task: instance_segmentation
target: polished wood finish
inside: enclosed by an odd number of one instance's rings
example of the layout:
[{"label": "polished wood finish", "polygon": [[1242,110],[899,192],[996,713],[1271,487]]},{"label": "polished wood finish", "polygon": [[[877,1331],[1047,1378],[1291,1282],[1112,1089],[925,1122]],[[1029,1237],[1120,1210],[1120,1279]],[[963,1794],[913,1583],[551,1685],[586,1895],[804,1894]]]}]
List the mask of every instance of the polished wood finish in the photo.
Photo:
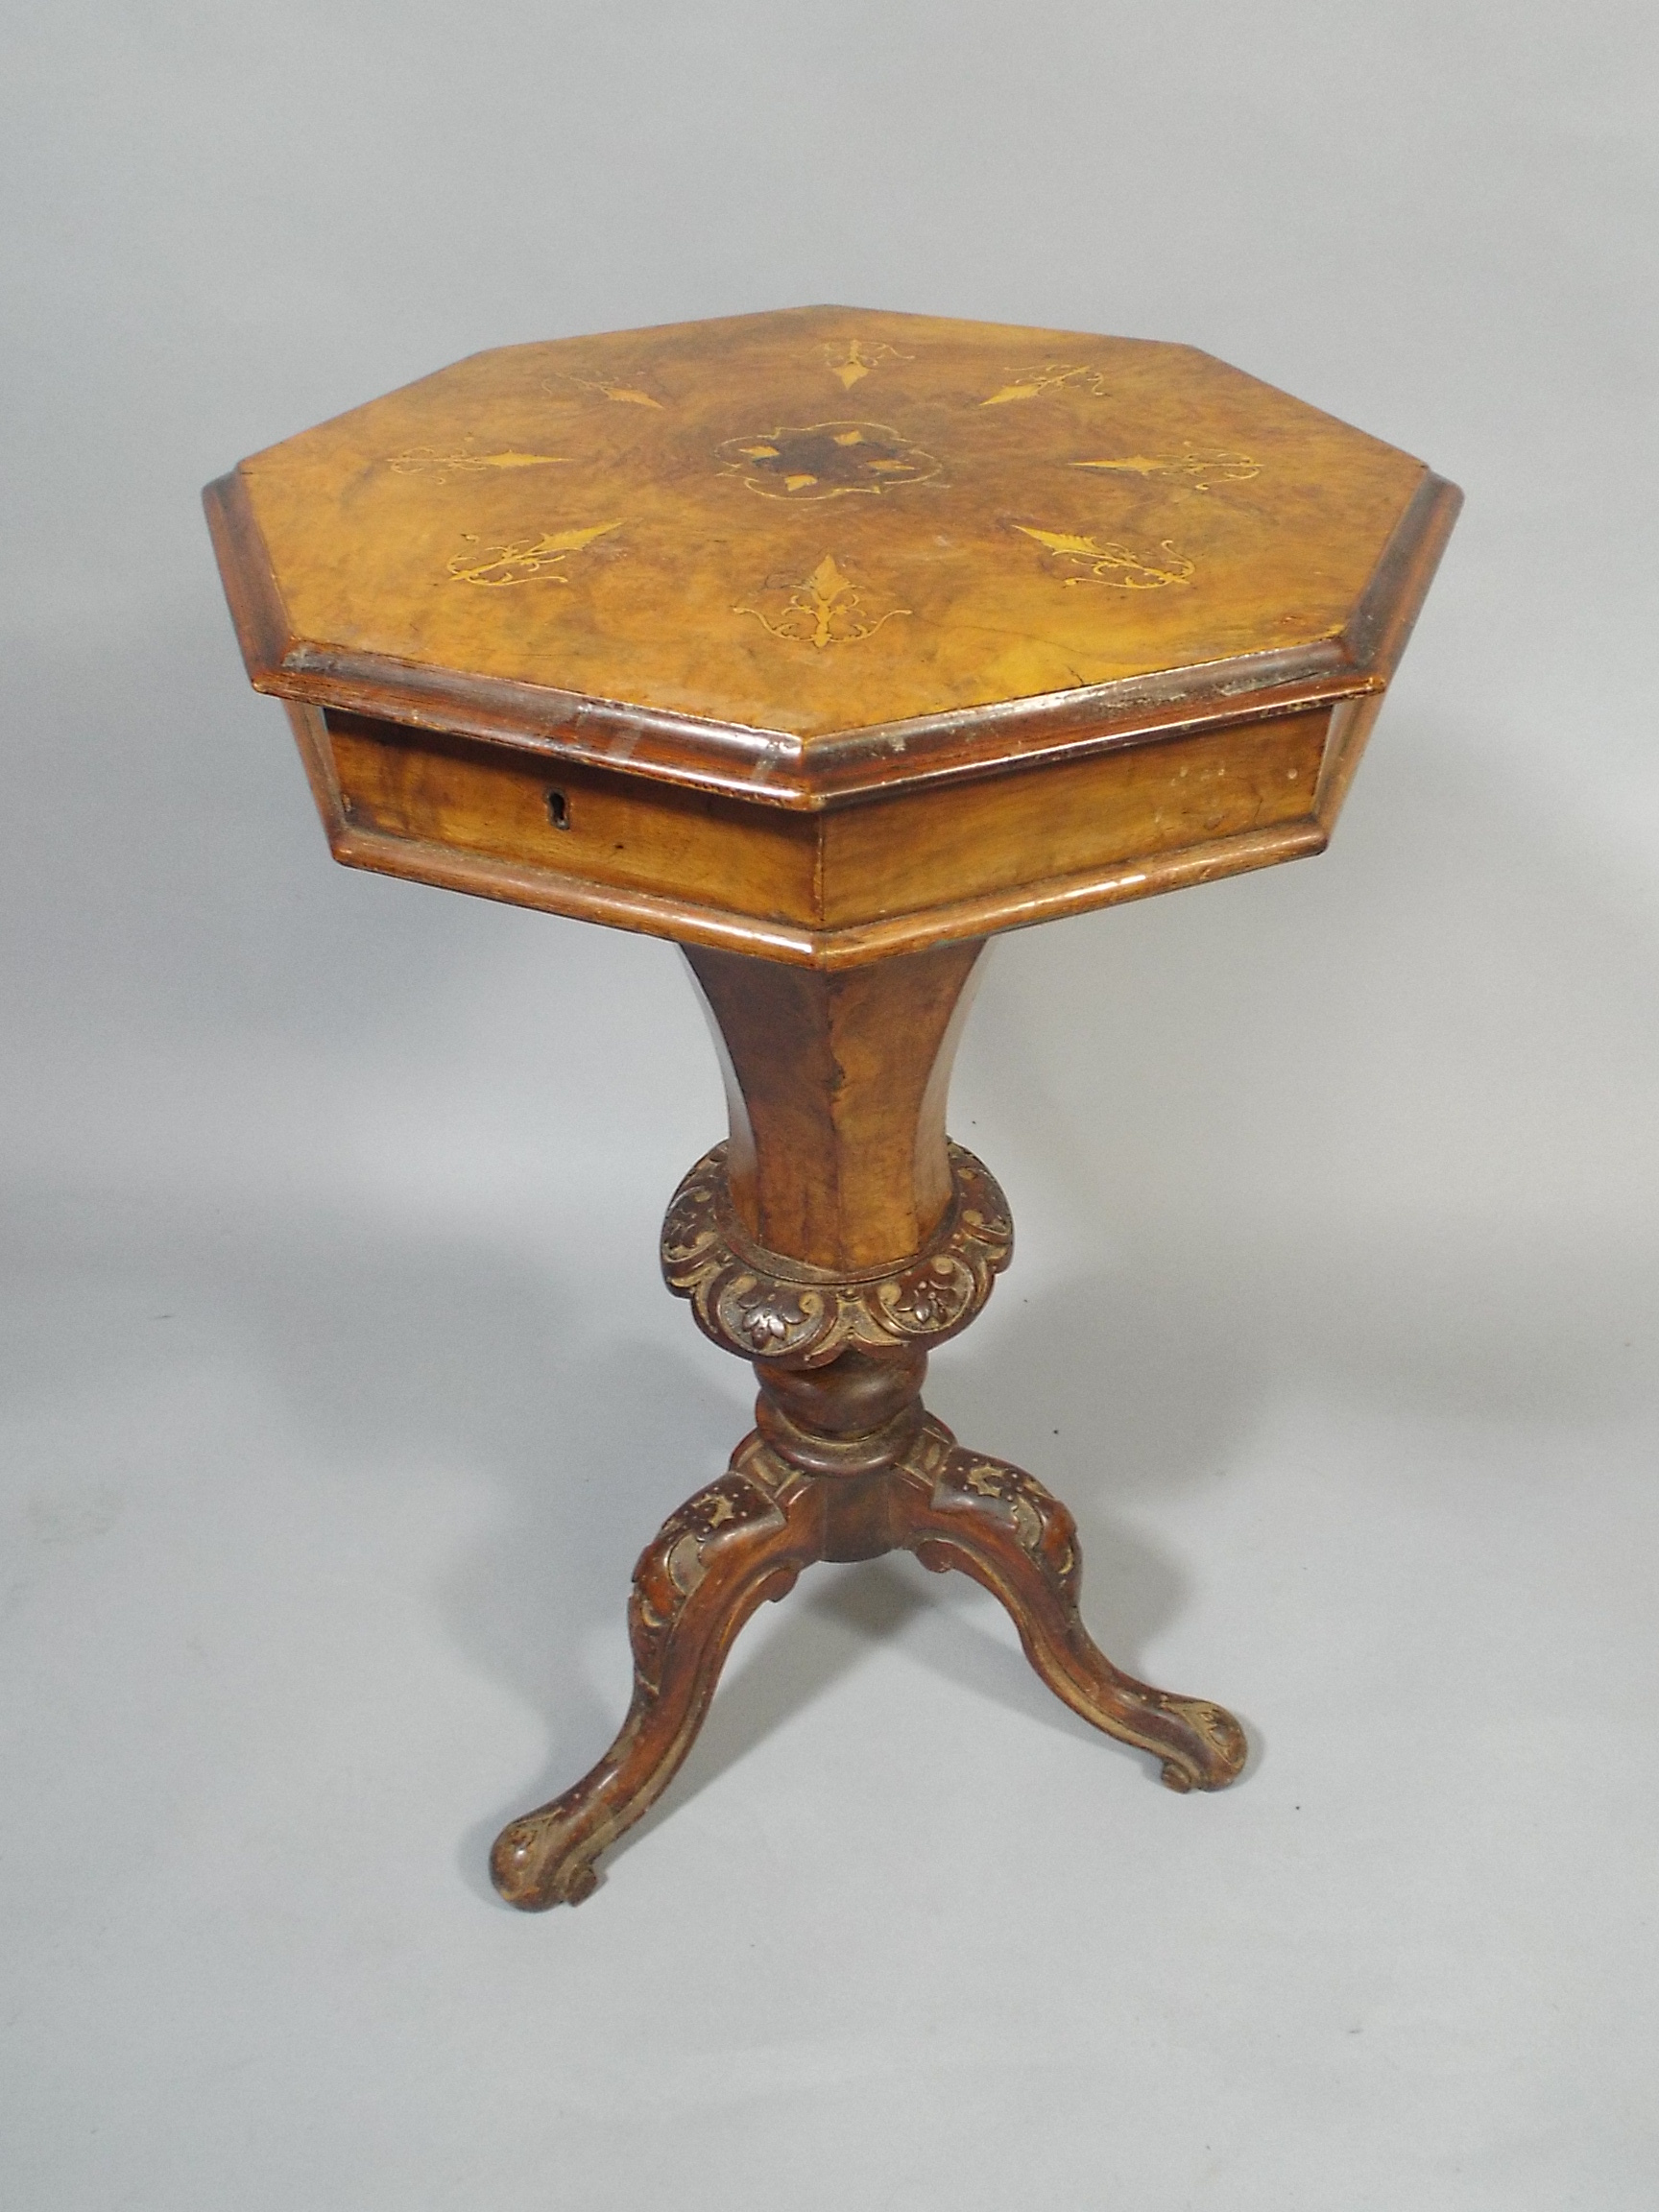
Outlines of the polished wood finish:
[{"label": "polished wood finish", "polygon": [[[550,777],[544,761],[327,709],[309,742],[331,757],[337,848],[429,852],[508,865],[510,886],[529,871],[548,882],[577,880],[570,906],[579,913],[603,893],[658,895],[705,924],[675,932],[693,942],[751,944],[754,929],[788,930],[814,966],[840,967],[943,937],[986,933],[1031,920],[1033,904],[1063,896],[1074,907],[1106,902],[1110,887],[1145,889],[1170,860],[1190,871],[1197,854],[1214,855],[1213,875],[1261,863],[1270,846],[1287,858],[1325,839],[1315,802],[1333,714],[1322,709],[1017,769],[967,781],[904,790],[808,815],[571,764]],[[743,912],[719,912],[733,886],[741,886]]]},{"label": "polished wood finish", "polygon": [[812,924],[819,860],[816,818],[607,770],[569,765],[551,776],[545,761],[458,738],[330,711],[323,718],[339,782],[343,824],[357,835],[422,844],[576,876],[584,882],[622,890],[662,891],[690,906],[714,907],[740,881],[747,909],[757,920]]},{"label": "polished wood finish", "polygon": [[349,865],[706,946],[838,973],[942,942],[962,941],[1323,852],[1345,781],[1328,780],[1330,747],[1350,704],[1079,758],[803,815],[564,763],[559,769],[456,738],[288,702],[288,712],[336,858]]},{"label": "polished wood finish", "polygon": [[348,865],[678,940],[705,1000],[726,1083],[730,1134],[684,1177],[662,1227],[663,1278],[711,1341],[756,1365],[756,1425],[723,1476],[672,1515],[637,1563],[630,1609],[636,1694],[617,1741],[588,1777],[502,1833],[492,1864],[502,1895],[529,1910],[587,1895],[601,1853],[665,1788],[695,1737],[733,1637],[809,1565],[909,1549],[931,1569],[967,1572],[1007,1606],[1036,1671],[1083,1719],[1154,1755],[1170,1788],[1219,1790],[1241,1770],[1245,1739],[1229,1713],[1123,1675],[1082,1625],[1075,1525],[1029,1474],[961,1448],[921,1401],[928,1352],[971,1324],[1013,1253],[1007,1205],[987,1168],[947,1137],[949,1070],[990,934],[1323,851],[1454,522],[1461,495],[1419,462],[1188,347],[837,308],[812,308],[488,351],[253,456],[204,494],[226,590],[252,682],[284,701],[332,852]]},{"label": "polished wood finish", "polygon": [[[259,607],[258,679],[291,694],[374,710],[364,692],[437,678],[447,703],[526,723],[528,699],[580,701],[589,737],[614,733],[630,769],[694,774],[698,754],[762,787],[792,750],[753,740],[797,738],[804,776],[823,739],[997,708],[1007,734],[1032,701],[1269,655],[1280,679],[1354,672],[1352,641],[1380,556],[1429,480],[1422,463],[1193,349],[1143,341],[841,308],[808,308],[483,352],[250,458],[230,491],[249,540],[248,594]],[[826,357],[844,342],[887,354],[848,388]],[[641,762],[642,717],[649,718],[665,757]]]},{"label": "polished wood finish", "polygon": [[[1222,1789],[1243,1769],[1247,1743],[1236,1719],[1216,1704],[1158,1690],[1114,1667],[1090,1638],[1079,1612],[1081,1557],[1070,1512],[1023,1469],[967,1450],[921,1404],[927,1350],[972,1321],[1012,1251],[1005,1201],[979,1163],[952,1147],[953,1192],[931,1240],[886,1275],[839,1276],[758,1248],[744,1234],[722,1146],[688,1176],[670,1210],[663,1239],[664,1273],[715,1342],[753,1359],[760,1384],[756,1428],[738,1447],[725,1475],[672,1514],[636,1565],[629,1619],[635,1664],[635,1694],[618,1737],[588,1775],[555,1799],[509,1824],[495,1842],[491,1869],[501,1895],[525,1911],[582,1901],[597,1884],[596,1859],[658,1799],[691,1748],[734,1636],[762,1602],[786,1597],[805,1567],[909,1549],[931,1570],[968,1573],[1008,1608],[1031,1665],[1060,1698],[1098,1729],[1154,1754],[1165,1785],[1179,1791]],[[727,977],[726,1004],[737,996],[737,978]]]},{"label": "polished wood finish", "polygon": [[833,977],[738,955],[690,952],[726,1071],[731,1138],[687,1175],[670,1208],[661,1243],[665,1277],[716,1344],[754,1360],[760,1385],[756,1430],[737,1449],[727,1474],[672,1516],[636,1567],[630,1621],[636,1670],[635,1698],[616,1741],[583,1781],[502,1832],[492,1862],[501,1894],[525,1910],[582,1900],[593,1887],[597,1855],[656,1800],[693,1743],[732,1641],[761,1601],[785,1596],[805,1566],[910,1549],[931,1569],[966,1571],[1010,1609],[1033,1667],[1070,1707],[1102,1730],[1154,1752],[1169,1788],[1220,1789],[1242,1768],[1245,1740],[1234,1718],[1205,1700],[1173,1696],[1121,1673],[1094,1647],[1079,1616],[1080,1556],[1071,1515],[1023,1470],[963,1450],[921,1404],[927,1351],[971,1323],[1013,1252],[1006,1200],[982,1166],[945,1138],[950,1066],[982,947],[975,943],[891,960]]},{"label": "polished wood finish", "polygon": [[984,901],[1000,927],[1017,919],[1034,887],[1118,878],[1130,867],[1152,868],[1167,854],[1281,830],[1313,830],[1313,796],[1331,717],[1324,711],[1308,711],[1069,760],[1059,759],[950,786],[903,791],[883,801],[849,806],[824,816],[823,919],[828,929],[878,922],[904,905],[926,910]]},{"label": "polished wood finish", "polygon": [[1384,690],[1456,511],[1458,493],[1418,462],[1190,348],[839,309],[806,309],[484,353],[253,457],[207,492],[208,513],[252,679],[302,709],[302,746],[330,759],[319,797],[335,854],[348,863],[714,947],[833,970],[1239,872],[1321,850],[1346,787],[1329,747]]},{"label": "polished wood finish", "polygon": [[920,1251],[937,1227],[951,1192],[944,1114],[950,1068],[982,943],[972,940],[831,976],[704,949],[686,955],[709,1010],[726,1087],[732,1137],[726,1169],[736,1213],[755,1241],[772,1252],[844,1275],[893,1264]]},{"label": "polished wood finish", "polygon": [[612,1747],[579,1784],[504,1829],[492,1854],[492,1877],[507,1901],[528,1911],[584,1900],[597,1884],[596,1860],[663,1792],[694,1742],[733,1641],[761,1603],[787,1596],[805,1567],[908,1548],[933,1572],[965,1572],[1006,1606],[1034,1671],[1082,1719],[1159,1759],[1161,1780],[1179,1792],[1223,1789],[1243,1769],[1247,1744],[1235,1718],[1211,1702],[1161,1691],[1115,1668],[1092,1642],[1078,1612],[1081,1562],[1073,1517],[1040,1483],[1016,1466],[961,1449],[948,1428],[928,1418],[905,1455],[860,1476],[799,1470],[756,1431],[738,1447],[727,1474],[673,1514],[637,1564],[629,1617],[637,1684],[627,1719]]}]

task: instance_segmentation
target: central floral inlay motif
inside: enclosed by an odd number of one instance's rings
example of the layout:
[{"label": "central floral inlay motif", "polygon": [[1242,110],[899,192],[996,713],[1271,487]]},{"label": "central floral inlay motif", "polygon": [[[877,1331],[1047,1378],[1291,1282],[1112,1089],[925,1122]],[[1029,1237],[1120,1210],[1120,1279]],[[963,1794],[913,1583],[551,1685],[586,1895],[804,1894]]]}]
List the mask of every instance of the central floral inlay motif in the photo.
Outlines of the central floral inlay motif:
[{"label": "central floral inlay motif", "polygon": [[832,421],[805,426],[791,426],[723,442],[716,451],[728,473],[738,475],[749,490],[765,497],[797,501],[820,500],[854,494],[877,495],[902,485],[926,481],[940,475],[943,464],[886,425],[859,421]]}]

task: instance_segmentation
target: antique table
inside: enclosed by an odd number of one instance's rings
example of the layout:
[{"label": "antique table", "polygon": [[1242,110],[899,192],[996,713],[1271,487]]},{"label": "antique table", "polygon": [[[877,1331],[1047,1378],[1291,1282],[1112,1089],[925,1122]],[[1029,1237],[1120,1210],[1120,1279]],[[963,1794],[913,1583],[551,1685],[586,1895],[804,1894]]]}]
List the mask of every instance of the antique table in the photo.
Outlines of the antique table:
[{"label": "antique table", "polygon": [[501,1894],[531,1910],[588,1895],[599,1853],[655,1799],[687,1753],[737,1630],[810,1564],[910,1548],[930,1569],[967,1572],[1008,1607],[1032,1665],[1074,1712],[1156,1757],[1171,1789],[1220,1789],[1241,1770],[1245,1741],[1228,1712],[1125,1676],[1082,1627],[1073,1519],[1028,1473],[962,1447],[920,1402],[927,1351],[970,1323],[1011,1256],[1010,1214],[992,1174],[946,1135],[948,1070],[981,951],[992,933],[1321,852],[1457,510],[1457,491],[1406,455],[1189,347],[887,313],[811,308],[481,352],[246,461],[205,494],[221,568],[252,684],[284,699],[335,857],[351,865],[679,940],[710,1011],[729,1094],[730,1136],[691,1168],[667,1210],[663,1273],[714,1342],[755,1362],[757,1422],[722,1477],[669,1517],[636,1567],[630,1615],[637,1687],[620,1735],[589,1775],[501,1834],[492,1863]]}]

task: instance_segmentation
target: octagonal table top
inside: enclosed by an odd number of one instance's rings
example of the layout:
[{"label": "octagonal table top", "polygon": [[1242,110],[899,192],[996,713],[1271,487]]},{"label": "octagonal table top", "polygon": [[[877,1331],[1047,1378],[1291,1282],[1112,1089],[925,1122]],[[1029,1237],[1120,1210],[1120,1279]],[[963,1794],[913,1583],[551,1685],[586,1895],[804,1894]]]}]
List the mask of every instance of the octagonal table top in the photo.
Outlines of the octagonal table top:
[{"label": "octagonal table top", "polygon": [[791,806],[1130,734],[1380,689],[1456,507],[1456,493],[1413,458],[1190,347],[877,311],[811,307],[487,350],[268,448],[209,490],[209,510],[249,669],[257,686],[297,700],[463,733]]}]

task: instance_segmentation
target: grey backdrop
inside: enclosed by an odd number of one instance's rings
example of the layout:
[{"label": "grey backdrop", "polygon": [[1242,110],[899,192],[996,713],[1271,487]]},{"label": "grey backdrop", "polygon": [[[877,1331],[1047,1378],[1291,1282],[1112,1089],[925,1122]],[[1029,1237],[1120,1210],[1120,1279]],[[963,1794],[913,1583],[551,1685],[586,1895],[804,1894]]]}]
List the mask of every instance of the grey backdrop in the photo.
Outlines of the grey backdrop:
[{"label": "grey backdrop", "polygon": [[[1181,2211],[1645,2212],[1653,2198],[1656,1419],[1653,610],[1656,36],[1647,7],[1467,4],[611,5],[55,3],[5,11],[4,161],[4,991],[0,2198],[22,2212],[474,2212],[481,2203]],[[935,1403],[975,1443],[1028,1462],[1078,1509],[1089,1619],[1117,1657],[1246,1716],[1258,1762],[1228,1796],[1179,1801],[1046,1698],[989,1601],[898,1564],[825,1572],[750,1633],[688,1771],[583,1910],[526,1921],[493,1902],[482,1857],[497,1821],[586,1767],[623,1707],[626,1571],[660,1512],[716,1471],[746,1415],[743,1373],[702,1342],[655,1277],[661,1205],[721,1121],[711,1054],[669,947],[332,869],[278,710],[245,688],[195,496],[240,455],[485,345],[823,300],[1191,340],[1425,457],[1468,489],[1466,514],[1328,858],[1012,937],[995,950],[957,1081],[953,1122],[1003,1177],[1021,1223],[1018,1265],[969,1342],[937,1361]]]}]

